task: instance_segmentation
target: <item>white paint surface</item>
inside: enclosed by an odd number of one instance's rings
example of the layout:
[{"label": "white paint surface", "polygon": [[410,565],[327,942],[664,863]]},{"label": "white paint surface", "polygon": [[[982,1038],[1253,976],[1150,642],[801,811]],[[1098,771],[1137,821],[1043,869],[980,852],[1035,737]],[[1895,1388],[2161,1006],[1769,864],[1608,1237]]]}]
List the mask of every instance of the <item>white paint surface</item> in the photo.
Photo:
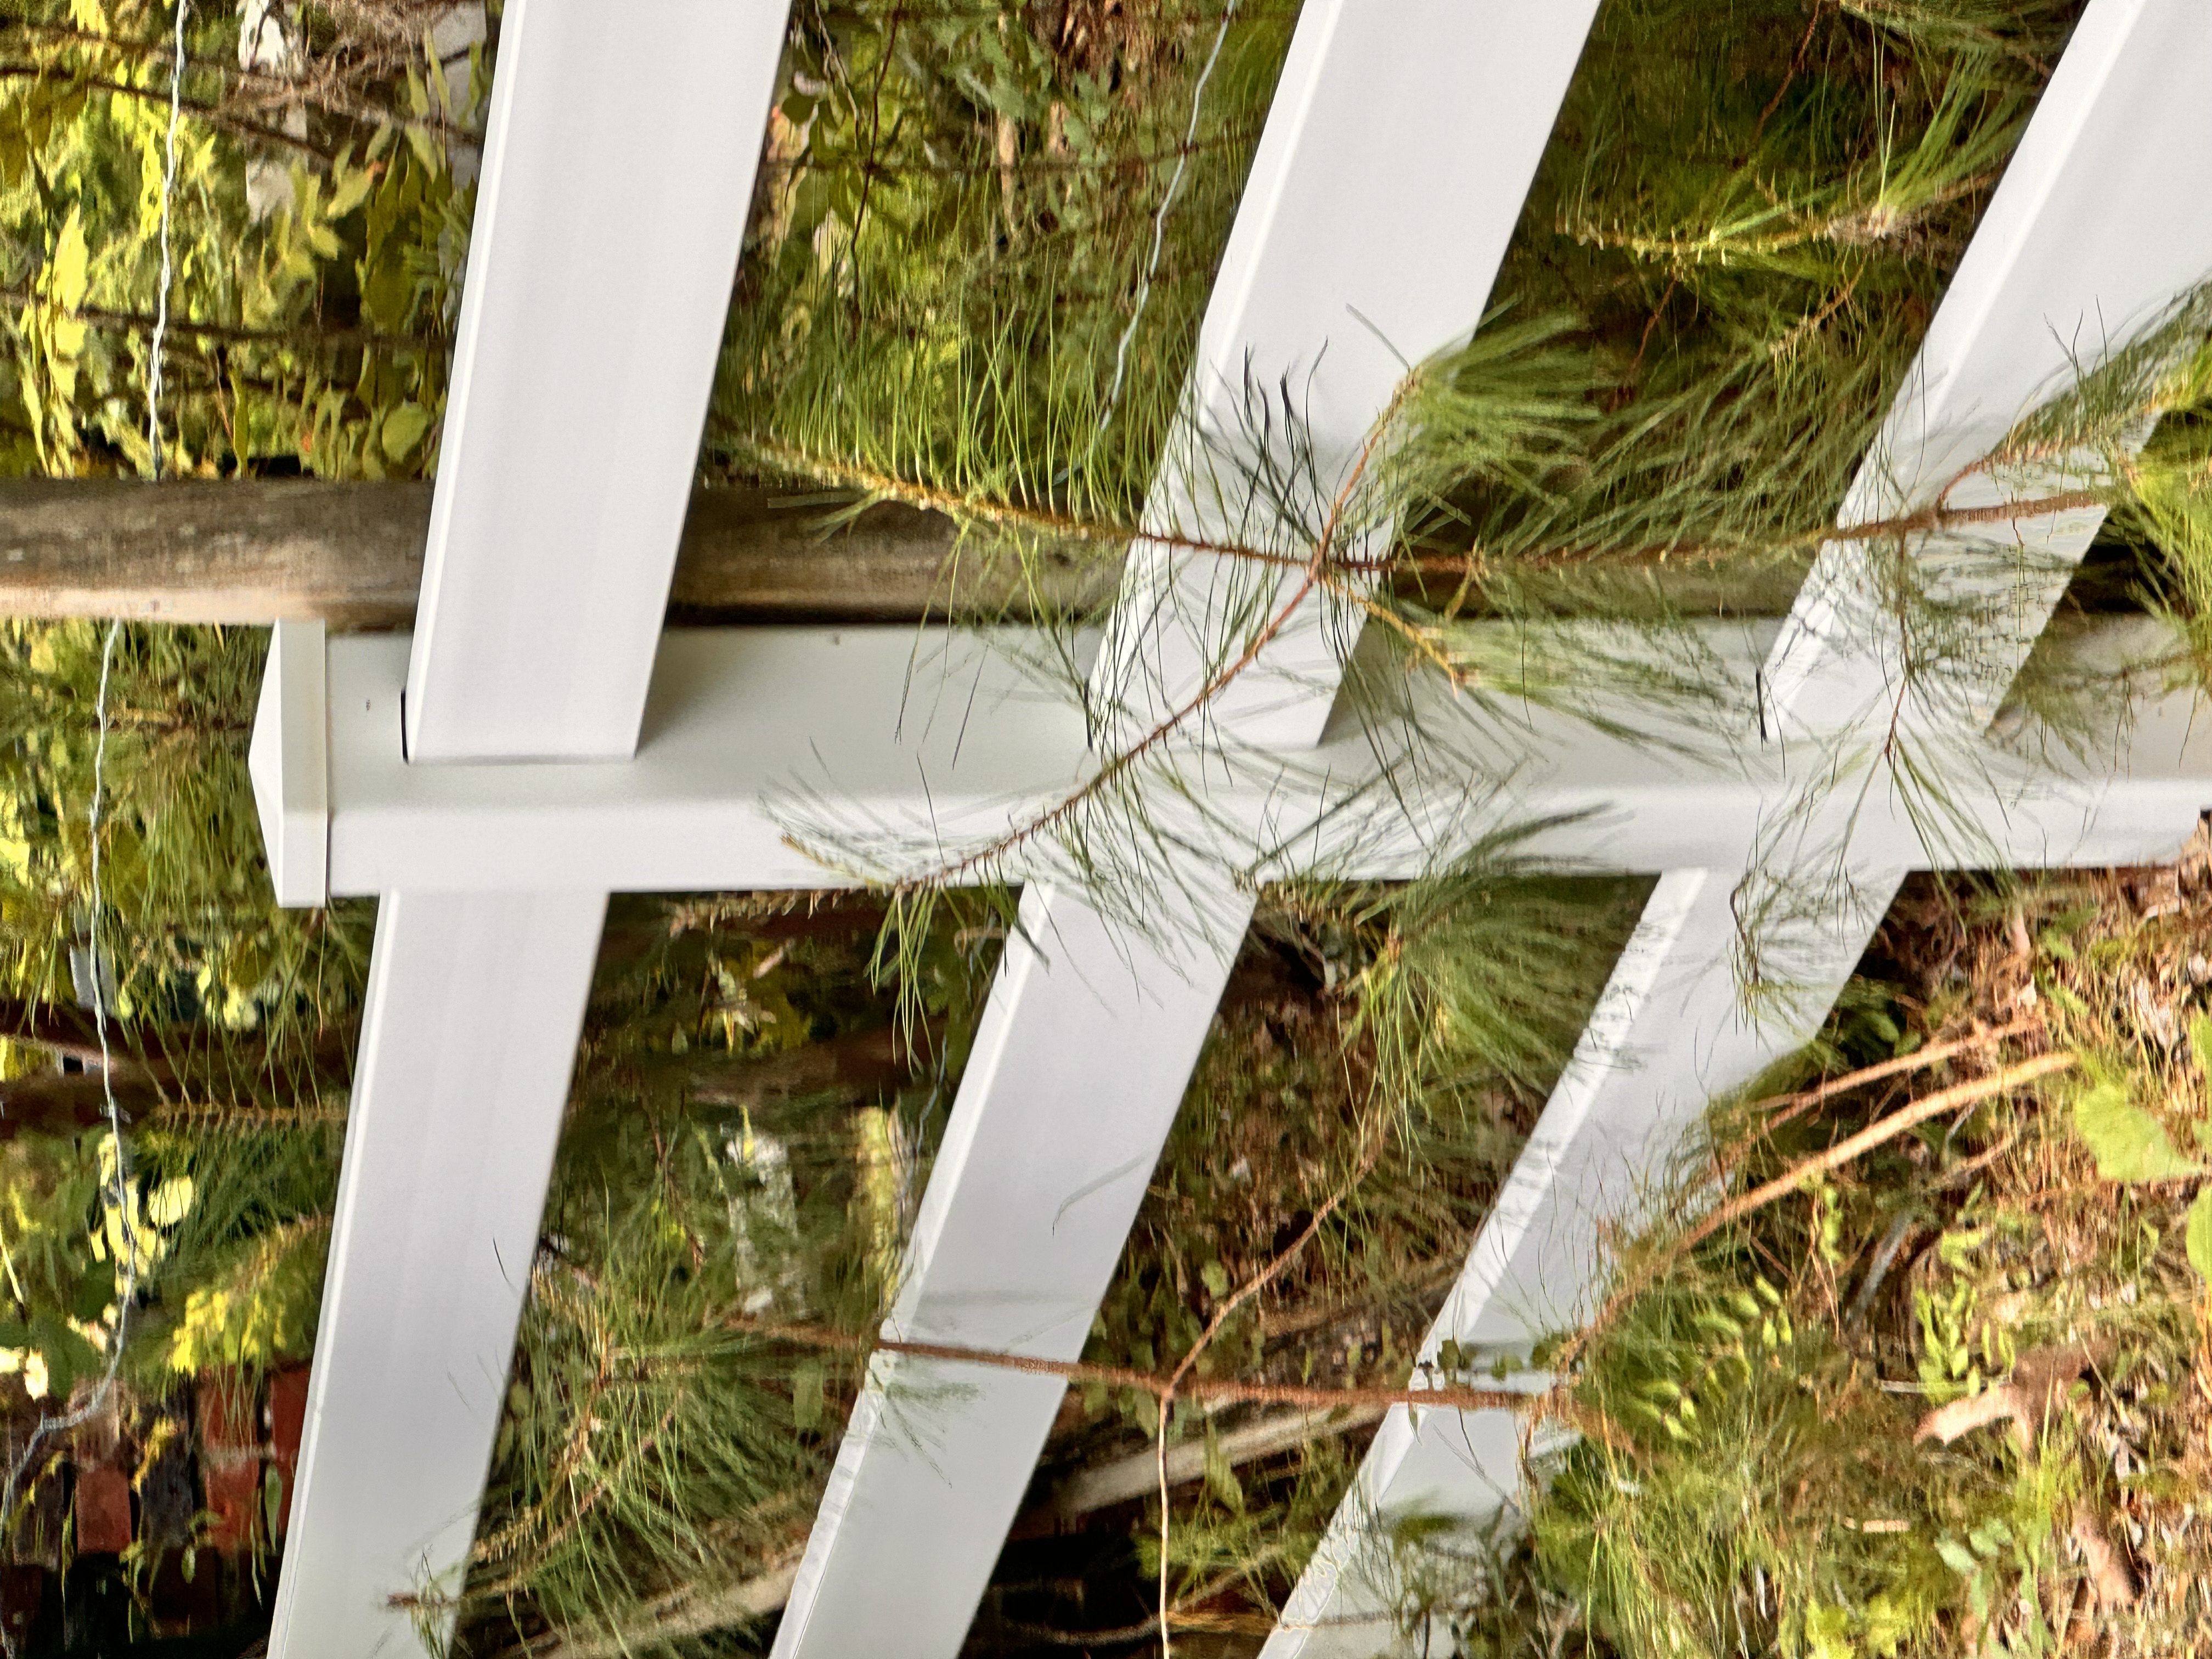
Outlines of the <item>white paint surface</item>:
[{"label": "white paint surface", "polygon": [[411,1615],[391,1598],[453,1584],[467,1552],[507,1385],[513,1341],[536,1258],[539,1222],[605,905],[602,893],[481,896],[386,894],[379,918],[297,1477],[269,1651],[278,1659],[398,1659],[422,1653]]},{"label": "white paint surface", "polygon": [[409,753],[416,761],[622,757],[634,747],[690,486],[787,15],[787,0],[655,0],[647,27],[629,8],[569,0],[513,0],[504,12],[426,559],[407,708]]}]

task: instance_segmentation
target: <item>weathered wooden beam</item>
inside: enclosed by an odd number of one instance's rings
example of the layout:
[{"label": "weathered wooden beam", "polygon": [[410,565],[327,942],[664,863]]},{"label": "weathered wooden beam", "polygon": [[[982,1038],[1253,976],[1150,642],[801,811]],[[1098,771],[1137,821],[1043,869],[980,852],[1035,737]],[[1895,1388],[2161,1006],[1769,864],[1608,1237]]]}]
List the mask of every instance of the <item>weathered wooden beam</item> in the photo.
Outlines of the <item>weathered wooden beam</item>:
[{"label": "weathered wooden beam", "polygon": [[[379,631],[411,627],[422,568],[432,487],[427,483],[332,483],[304,480],[185,481],[151,487],[131,480],[0,480],[0,615],[43,618],[126,617],[183,623],[264,623],[279,619],[322,620],[338,631]],[[883,623],[964,618],[1036,622],[1042,612],[1091,611],[1115,594],[1124,560],[1119,545],[1101,543],[1091,557],[1050,549],[1034,560],[1040,580],[1031,592],[1012,554],[981,536],[961,546],[954,522],[941,514],[887,502],[841,524],[819,500],[731,489],[695,494],[678,556],[669,615],[672,623]],[[1646,572],[1654,593],[1685,614],[1783,615],[1802,580],[1802,564],[1741,568],[1663,567]],[[1426,596],[1438,604],[1452,599],[1456,576]],[[1421,598],[1419,579],[1408,579],[1406,592]]]},{"label": "weathered wooden beam", "polygon": [[[131,480],[0,480],[0,614],[44,618],[117,616],[184,623],[264,623],[279,619],[322,619],[336,629],[368,631],[410,627],[423,566],[433,487],[427,483],[335,483],[301,480],[185,481],[151,487]],[[1119,579],[1121,555],[1103,549],[1094,562],[1048,555],[1033,593],[1013,561],[971,545],[954,559],[958,534],[950,519],[898,505],[877,505],[833,530],[822,503],[732,489],[695,493],[681,544],[670,611],[675,622],[895,622],[957,615],[1033,620],[1040,609],[1091,605],[1111,595]]]}]

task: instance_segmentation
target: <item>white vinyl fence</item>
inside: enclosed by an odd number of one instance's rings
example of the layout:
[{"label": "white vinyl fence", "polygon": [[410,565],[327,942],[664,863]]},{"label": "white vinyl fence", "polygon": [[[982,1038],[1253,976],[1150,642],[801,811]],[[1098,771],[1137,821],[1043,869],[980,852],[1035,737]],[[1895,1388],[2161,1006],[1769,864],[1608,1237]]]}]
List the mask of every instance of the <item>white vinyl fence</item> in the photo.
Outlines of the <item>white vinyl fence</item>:
[{"label": "white vinyl fence", "polygon": [[[912,629],[662,630],[663,611],[786,25],[782,0],[659,0],[650,32],[585,0],[508,0],[417,627],[412,638],[325,638],[319,625],[279,626],[253,745],[253,772],[281,897],[382,896],[301,1469],[270,1651],[280,1659],[363,1659],[422,1651],[410,1617],[390,1601],[459,1568],[471,1540],[609,892],[822,888],[842,881],[782,840],[794,788],[873,823],[987,831],[1056,800],[1097,765],[1078,709],[1040,694],[1018,635],[937,630],[921,650]],[[1763,688],[1758,730],[1680,749],[1626,743],[1562,714],[1499,718],[1429,692],[1400,734],[1393,817],[1302,840],[1304,866],[1347,878],[1418,875],[1509,817],[1413,728],[1515,757],[1511,818],[1557,820],[1530,848],[1588,868],[1658,875],[1643,919],[1428,1342],[1510,1357],[1589,1308],[1601,1223],[1626,1217],[1712,1093],[1742,1083],[1818,1025],[1906,871],[1952,865],[2099,866],[2172,857],[2212,800],[2212,756],[2191,696],[2143,699],[2096,762],[2027,763],[1989,739],[1988,721],[2099,521],[2078,512],[2001,531],[2037,548],[1983,678],[1912,704],[1915,740],[1942,746],[1958,795],[1942,836],[1881,768],[1821,799],[1805,772],[1896,723],[1899,671],[1858,545],[1833,544],[1784,623],[1714,628],[1711,649]],[[1233,443],[1239,386],[1297,376],[1322,474],[1343,477],[1409,362],[1464,340],[1479,319],[1581,48],[1596,0],[1307,0],[1201,334],[1189,436]],[[1016,864],[1024,926],[1008,945],[923,1203],[890,1330],[902,1338],[1074,1359],[1116,1261],[1251,911],[1249,896],[1206,863],[1178,873],[1182,925],[1131,936],[1044,863]],[[2212,272],[2212,22],[2201,0],[2091,0],[1850,501],[1845,525],[1921,507],[2020,416]],[[880,1355],[842,1445],[775,1644],[788,1659],[949,1659],[961,1646],[1063,1391],[1056,1378]],[[1511,1413],[1394,1410],[1267,1653],[1353,1658],[1389,1645],[1389,1587],[1366,1571],[1374,1517],[1419,1509],[1486,1525],[1516,1500],[1522,1447]],[[1306,603],[1209,722],[1237,763],[1206,770],[1202,811],[1226,839],[1312,820],[1392,763],[1392,736],[1330,721],[1344,617]],[[1231,585],[1202,558],[1140,544],[1093,674],[1097,690],[1140,719],[1193,696],[1222,626],[1210,598]],[[1780,940],[1805,994],[1780,1018],[1747,1024],[1731,969],[1741,884],[1795,860],[1851,878]],[[934,1385],[926,1448],[884,1408],[891,1383]],[[1210,509],[1164,477],[1147,523],[1188,528]],[[958,711],[931,718],[927,685],[959,684]],[[1964,544],[1925,549],[1935,583],[1960,561]]]}]

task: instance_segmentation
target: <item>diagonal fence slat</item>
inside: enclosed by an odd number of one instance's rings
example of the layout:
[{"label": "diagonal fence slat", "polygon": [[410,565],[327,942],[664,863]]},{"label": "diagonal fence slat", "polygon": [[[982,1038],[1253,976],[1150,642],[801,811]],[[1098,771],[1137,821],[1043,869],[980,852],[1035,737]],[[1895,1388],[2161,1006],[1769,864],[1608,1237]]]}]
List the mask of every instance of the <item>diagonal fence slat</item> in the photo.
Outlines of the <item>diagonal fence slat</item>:
[{"label": "diagonal fence slat", "polygon": [[[782,0],[669,0],[644,9],[514,0],[507,5],[406,696],[392,698],[384,737],[404,762],[603,760],[629,756],[639,732],[788,10]],[[279,1659],[359,1659],[443,1650],[492,1451],[604,915],[605,890],[585,874],[559,870],[498,894],[383,890],[291,1525],[270,1648]],[[274,744],[257,745],[256,789],[277,804],[313,798],[307,780],[285,775],[312,755],[280,722]]]},{"label": "diagonal fence slat", "polygon": [[[1931,326],[1927,342],[1843,514],[1846,525],[1931,502],[2033,406],[2099,363],[2212,274],[2212,214],[2172,211],[2173,202],[2212,200],[2212,102],[2172,93],[2212,74],[2212,34],[2194,0],[2092,0]],[[1665,876],[1420,1356],[1432,1366],[1448,1339],[1479,1353],[1526,1354],[1533,1340],[1588,1317],[1603,1281],[1599,1227],[1638,1219],[1709,1098],[1744,1084],[1812,1035],[1870,939],[1900,876],[1843,834],[1825,841],[1794,827],[1759,851],[1765,858],[1826,859],[1844,878],[1814,908],[1779,926],[1785,971],[1798,994],[1763,1027],[1746,1021],[1733,965],[1741,936],[1741,867],[1680,871]],[[1870,758],[1893,732],[1929,745],[1975,742],[2097,531],[2102,514],[2079,511],[2004,530],[2032,544],[2005,562],[1957,536],[1928,538],[1911,550],[1946,599],[1994,597],[1986,613],[2002,633],[1966,678],[1923,697],[1905,682],[1875,553],[1847,540],[1826,550],[1765,666],[1775,733],[1863,769],[1876,797],[1904,793]],[[1511,1413],[1408,1412],[1393,1410],[1265,1650],[1268,1659],[1364,1659],[1399,1636],[1423,1651],[1450,1634],[1405,1614],[1388,1540],[1393,1520],[1417,1513],[1444,1516],[1477,1534],[1510,1521],[1522,1500],[1523,1443]],[[1993,864],[2010,863],[1993,814],[1966,834]]]},{"label": "diagonal fence slat", "polygon": [[[1227,484],[1200,488],[1248,457],[1255,428],[1246,392],[1291,385],[1318,495],[1340,489],[1406,366],[1468,336],[1480,315],[1583,40],[1595,1],[1316,0],[1303,10],[1204,324],[1183,417],[1147,507],[1148,529],[1279,540],[1311,532]],[[890,1332],[1060,1359],[1079,1356],[1175,1114],[1252,908],[1225,875],[1196,867],[1174,876],[1165,902],[1194,910],[1140,940],[1105,920],[1079,890],[1046,880],[1030,887],[930,1183]],[[879,1355],[846,1434],[774,1648],[778,1659],[832,1659],[862,1652],[950,1656],[960,1649],[1065,1389],[1058,1380]],[[1254,668],[1206,713],[1208,729],[1237,743],[1305,750],[1321,737],[1339,678],[1338,641],[1320,603],[1270,574],[1255,584],[1231,560],[1139,544],[1091,690],[1108,743],[1126,742],[1171,721],[1227,660],[1264,643]],[[1265,638],[1270,612],[1291,624]]]},{"label": "diagonal fence slat", "polygon": [[405,714],[406,751],[415,761],[618,758],[634,749],[683,526],[788,15],[788,0],[661,0],[640,7],[521,0],[504,11],[418,610]]}]

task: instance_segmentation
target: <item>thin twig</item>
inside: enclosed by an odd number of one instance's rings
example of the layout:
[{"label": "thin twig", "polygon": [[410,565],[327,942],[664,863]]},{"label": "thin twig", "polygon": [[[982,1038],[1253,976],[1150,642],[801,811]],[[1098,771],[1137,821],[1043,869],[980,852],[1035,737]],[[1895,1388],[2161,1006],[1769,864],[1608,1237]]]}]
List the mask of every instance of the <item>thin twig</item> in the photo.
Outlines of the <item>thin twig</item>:
[{"label": "thin twig", "polygon": [[2029,1016],[1970,1036],[1922,1048],[1823,1082],[1809,1089],[1792,1094],[1764,1097],[1751,1103],[1747,1110],[1756,1112],[1776,1107],[1783,1108],[1760,1127],[1768,1133],[1826,1100],[1887,1079],[1924,1069],[1960,1055],[2042,1029],[2040,1017]]},{"label": "thin twig", "polygon": [[1172,1659],[1168,1591],[1171,1507],[1168,1460],[1168,1438],[1171,1411],[1177,1393],[1219,1331],[1238,1310],[1279,1277],[1375,1166],[1380,1148],[1368,1133],[1369,1148],[1352,1174],[1311,1216],[1304,1228],[1261,1269],[1220,1304],[1201,1333],[1170,1375],[1158,1398],[1155,1438],[1158,1493],[1160,1502],[1158,1603],[1157,1616],[1164,1659]]},{"label": "thin twig", "polygon": [[[330,349],[356,347],[445,350],[451,343],[428,336],[392,335],[366,328],[258,328],[194,322],[172,318],[167,325],[168,334],[224,344],[269,344]],[[102,328],[150,332],[157,319],[149,313],[82,306],[54,308],[74,320]],[[0,304],[16,306],[50,306],[52,302],[29,288],[0,286]]]},{"label": "thin twig", "polygon": [[[931,871],[885,884],[894,897],[938,890],[973,878],[1002,858],[1062,825],[1211,706],[1226,689],[1255,664],[1325,580],[1348,507],[1414,382],[1405,381],[1371,428],[1334,497],[1311,553],[1290,594],[1255,631],[1237,656],[1210,676],[1191,696],[1133,743],[1112,754],[1085,782],[1048,809],[981,847],[944,863]],[[824,849],[809,848],[794,836],[786,836],[786,842],[804,855],[834,863]]]},{"label": "thin twig", "polygon": [[[878,1352],[1064,1378],[1070,1382],[1132,1389],[1161,1400],[1169,1395],[1169,1380],[1158,1375],[1122,1367],[1066,1361],[963,1346],[877,1338],[816,1324],[765,1322],[733,1315],[726,1321],[728,1328],[817,1350],[864,1355]],[[1524,1391],[1441,1386],[1429,1389],[1338,1388],[1238,1382],[1231,1379],[1188,1378],[1175,1389],[1182,1397],[1233,1404],[1272,1404],[1321,1409],[1365,1406],[1470,1410],[1522,1408],[1535,1397]]]}]

